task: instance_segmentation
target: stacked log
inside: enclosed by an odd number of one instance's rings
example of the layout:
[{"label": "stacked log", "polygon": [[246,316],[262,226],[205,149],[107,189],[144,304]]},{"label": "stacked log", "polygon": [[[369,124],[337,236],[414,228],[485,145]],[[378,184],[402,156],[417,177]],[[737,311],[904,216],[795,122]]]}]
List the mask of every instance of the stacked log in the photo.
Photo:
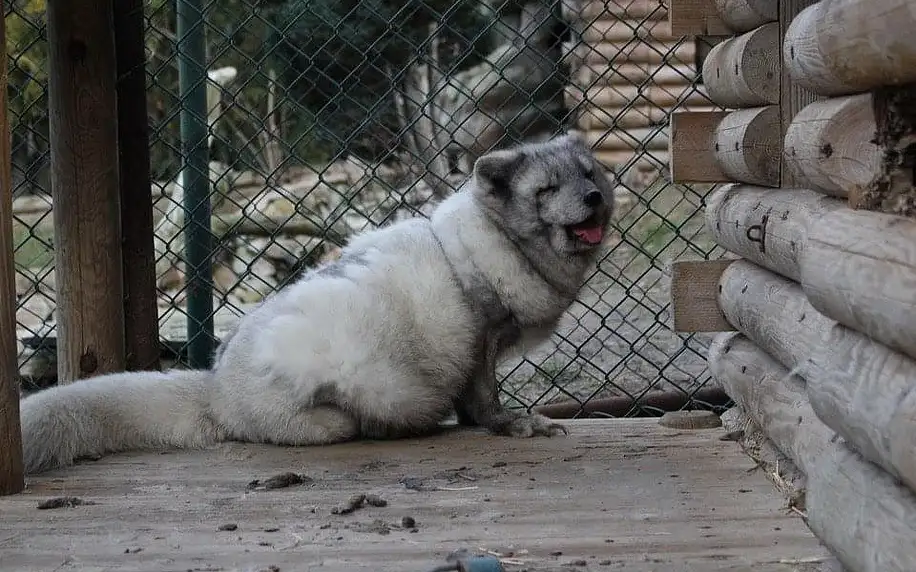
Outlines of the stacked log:
[{"label": "stacked log", "polygon": [[564,2],[566,17],[580,37],[569,52],[571,82],[566,91],[567,105],[575,116],[576,129],[583,132],[603,164],[614,171],[621,165],[631,164],[659,171],[668,161],[668,118],[673,108],[712,109],[702,87],[697,85],[696,46],[692,40],[671,33],[667,25],[668,10],[659,0],[583,0],[579,2]]},{"label": "stacked log", "polygon": [[[916,137],[916,48],[907,35],[916,22],[916,5],[906,0],[822,0],[780,21],[746,25],[710,52],[703,71],[710,99],[729,110],[713,114],[674,114],[671,127],[672,177],[676,182],[723,182],[706,200],[706,231],[736,260],[707,266],[718,275],[713,296],[719,314],[711,316],[732,330],[716,335],[707,357],[713,378],[781,452],[806,474],[806,517],[812,530],[849,572],[912,571],[916,544],[916,189],[912,175]],[[686,300],[674,313],[689,311]]]}]

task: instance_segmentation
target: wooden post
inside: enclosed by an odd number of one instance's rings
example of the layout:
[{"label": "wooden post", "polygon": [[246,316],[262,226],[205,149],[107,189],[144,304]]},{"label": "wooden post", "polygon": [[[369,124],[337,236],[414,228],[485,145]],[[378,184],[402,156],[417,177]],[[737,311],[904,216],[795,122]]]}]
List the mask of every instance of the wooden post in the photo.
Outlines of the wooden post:
[{"label": "wooden post", "polygon": [[127,370],[142,370],[159,369],[158,312],[156,289],[153,212],[152,208],[146,90],[143,0],[115,0],[114,5],[114,33],[117,64],[118,146],[119,150],[122,245],[126,366]]},{"label": "wooden post", "polygon": [[48,0],[47,19],[49,43],[49,92],[51,167],[51,183],[54,209],[58,353],[58,383],[66,383],[85,377],[123,370],[125,366],[124,321],[118,159],[118,122],[112,0]]},{"label": "wooden post", "polygon": [[[16,322],[16,298],[15,294],[12,219],[12,188],[10,134],[8,118],[7,87],[8,82],[5,25],[5,21],[0,27],[0,44],[2,51],[0,62],[0,144],[0,496],[18,493],[24,489],[24,482],[19,403],[19,380],[15,340]],[[5,0],[0,0],[0,14],[5,14]]]},{"label": "wooden post", "polygon": [[[780,94],[779,101],[781,113],[781,136],[784,137],[793,119],[798,112],[809,104],[820,99],[816,94],[802,87],[793,81],[786,65],[781,65],[780,70]],[[779,0],[779,38],[784,38],[785,33],[798,13],[810,5],[814,4],[818,0]],[[786,164],[785,156],[783,152],[780,167],[780,183],[782,187],[804,186],[805,181],[799,179]],[[777,52],[782,57],[782,44]]]}]

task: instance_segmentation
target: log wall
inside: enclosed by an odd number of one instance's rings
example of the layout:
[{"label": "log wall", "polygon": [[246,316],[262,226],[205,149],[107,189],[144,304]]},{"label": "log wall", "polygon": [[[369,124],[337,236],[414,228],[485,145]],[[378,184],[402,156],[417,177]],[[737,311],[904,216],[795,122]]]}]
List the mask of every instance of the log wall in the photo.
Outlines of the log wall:
[{"label": "log wall", "polygon": [[694,40],[672,31],[669,26],[667,2],[652,0],[571,0],[564,3],[565,20],[571,23],[578,37],[568,52],[571,80],[566,91],[566,101],[574,116],[575,129],[584,133],[603,165],[612,170],[631,164],[641,169],[663,170],[668,162],[668,123],[672,109],[714,110],[702,85],[697,85],[697,46]]},{"label": "log wall", "polygon": [[916,229],[916,51],[909,36],[916,23],[916,3],[905,0],[819,0],[724,1],[670,0],[671,27],[686,34],[702,34],[712,26],[732,30],[707,56],[702,72],[710,99],[725,111],[677,110],[669,123],[672,181],[726,183],[712,190],[706,199],[706,231],[728,254],[724,260],[674,262],[672,291],[676,330],[718,332],[707,356],[713,378],[781,453],[791,459],[806,475],[806,518],[810,527],[849,572],[912,571],[916,544]]}]

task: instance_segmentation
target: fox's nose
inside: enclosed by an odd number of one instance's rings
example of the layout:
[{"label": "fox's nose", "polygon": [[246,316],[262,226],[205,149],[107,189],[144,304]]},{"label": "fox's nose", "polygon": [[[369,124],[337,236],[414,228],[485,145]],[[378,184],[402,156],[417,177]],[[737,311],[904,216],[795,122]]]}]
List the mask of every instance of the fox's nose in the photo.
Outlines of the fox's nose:
[{"label": "fox's nose", "polygon": [[603,196],[600,191],[594,190],[587,193],[584,198],[584,203],[589,207],[596,207],[600,205],[603,201]]}]

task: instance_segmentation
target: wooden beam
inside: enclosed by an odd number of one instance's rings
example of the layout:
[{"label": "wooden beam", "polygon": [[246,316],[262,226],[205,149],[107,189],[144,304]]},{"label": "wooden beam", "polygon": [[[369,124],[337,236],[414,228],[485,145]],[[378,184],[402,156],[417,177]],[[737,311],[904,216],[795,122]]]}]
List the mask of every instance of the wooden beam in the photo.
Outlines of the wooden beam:
[{"label": "wooden beam", "polygon": [[[606,0],[585,0],[578,11],[574,11],[570,16],[588,21],[604,19],[633,18],[640,19],[665,20],[667,16],[667,9],[665,4],[656,0],[627,0],[622,2],[617,0],[610,1]],[[569,10],[574,3],[563,3],[564,9]]]},{"label": "wooden beam", "polygon": [[729,180],[717,161],[714,152],[714,143],[713,139],[716,127],[728,112],[722,111],[695,112],[676,111],[671,114],[669,147],[670,175],[672,182],[681,183],[725,182]]},{"label": "wooden beam", "polygon": [[610,65],[633,64],[674,65],[694,63],[697,51],[697,47],[694,42],[680,40],[675,42],[603,42],[590,45],[580,42],[568,45],[569,49],[563,56],[564,60],[573,65],[605,66]]},{"label": "wooden beam", "polygon": [[810,305],[799,284],[748,261],[740,260],[729,266],[720,277],[718,304],[727,320],[762,349],[787,368],[805,377],[807,362],[811,356],[820,351],[834,321],[819,313]]},{"label": "wooden beam", "polygon": [[663,125],[623,130],[618,129],[604,130],[590,130],[583,133],[586,142],[594,151],[626,151],[639,149],[654,150],[667,150],[669,137],[667,126]]},{"label": "wooden beam", "polygon": [[896,350],[916,359],[916,219],[875,212],[845,209],[826,213],[807,229],[807,240],[798,257],[801,281],[808,299],[819,312]]},{"label": "wooden beam", "polygon": [[796,183],[828,195],[845,198],[856,195],[876,184],[881,175],[882,157],[881,149],[875,142],[876,125],[873,111],[871,93],[828,99],[808,104],[792,118],[785,135],[784,148],[784,159],[787,171]]},{"label": "wooden beam", "polygon": [[123,370],[125,366],[124,319],[118,162],[118,122],[112,0],[86,0],[76,3],[69,0],[49,0],[47,4],[47,25],[49,41],[49,85],[51,184],[54,203],[55,252],[58,350],[58,383],[67,383],[83,377]]},{"label": "wooden beam", "polygon": [[715,242],[727,250],[770,270],[795,281],[799,280],[799,257],[810,222],[825,213],[846,206],[842,201],[810,190],[792,188],[780,189],[743,185],[725,185],[712,191],[706,200],[705,218],[707,230]]},{"label": "wooden beam", "polygon": [[[0,44],[2,51],[0,66],[0,119],[0,496],[20,493],[24,488],[24,477],[19,405],[20,395],[16,342],[16,298],[14,274],[15,270],[12,222],[13,212],[10,133],[8,117],[7,92],[8,79],[5,28],[5,22],[0,27]],[[6,0],[0,0],[0,14],[6,14]]]},{"label": "wooden beam", "polygon": [[722,333],[714,339],[708,354],[712,376],[776,445],[801,468],[807,477],[806,507],[808,524],[817,536],[848,570],[860,572],[904,572],[912,569],[912,558],[916,551],[916,496],[879,467],[865,460],[818,419],[807,400],[804,382],[742,334]]},{"label": "wooden beam", "polygon": [[836,96],[863,92],[883,86],[900,85],[916,81],[916,44],[911,36],[916,25],[916,12],[912,0],[832,0],[814,3],[804,2],[806,8],[798,13],[785,30],[784,49],[785,66],[792,81],[813,92],[825,96]]},{"label": "wooden beam", "polygon": [[146,104],[146,80],[143,0],[115,0],[113,4],[115,49],[117,60],[117,87],[119,174],[122,242],[122,262],[124,286],[124,329],[126,370],[159,369],[158,313],[155,266],[153,208],[149,199],[151,182],[147,109]]},{"label": "wooden beam", "polygon": [[686,82],[682,84],[664,85],[652,85],[604,86],[598,85],[582,92],[576,88],[567,87],[567,97],[571,98],[570,103],[577,104],[581,102],[586,102],[599,107],[624,107],[636,105],[651,105],[662,108],[669,108],[686,104],[699,104],[710,105],[709,99],[702,88],[690,85]]},{"label": "wooden beam", "polygon": [[[581,131],[641,128],[662,125],[669,122],[672,112],[672,108],[665,108],[650,104],[642,104],[623,107],[612,108],[589,105],[580,106],[577,116],[577,126]],[[678,105],[677,109],[681,112],[687,111],[702,112],[716,111],[716,108],[708,105]]]},{"label": "wooden beam", "polygon": [[734,327],[728,321],[718,305],[718,287],[721,274],[736,260],[703,260],[701,261],[677,261],[672,264],[671,281],[671,296],[674,330],[678,332],[712,332],[733,331]]},{"label": "wooden beam", "polygon": [[737,33],[750,31],[767,23],[778,21],[778,0],[714,0],[717,13],[726,26]]},{"label": "wooden beam", "polygon": [[669,0],[668,21],[671,36],[726,35],[732,35],[733,31],[723,22],[718,13],[714,0]]},{"label": "wooden beam", "polygon": [[762,106],[779,103],[779,81],[781,63],[779,45],[779,29],[777,23],[770,23],[738,36],[722,42],[712,48],[703,63],[702,76],[709,97],[714,103],[727,108],[741,108]]},{"label": "wooden beam", "polygon": [[779,172],[782,141],[780,126],[780,112],[778,106],[761,107],[738,110],[728,114],[716,127],[714,141],[714,151],[717,163],[730,180],[748,184],[777,187],[779,183]]},{"label": "wooden beam", "polygon": [[[786,54],[787,31],[795,16],[805,8],[818,0],[779,0],[779,38],[783,39],[780,51],[781,66],[778,84],[779,90],[778,102],[781,110],[781,132],[784,138],[790,124],[794,117],[806,106],[819,99],[817,95],[793,80],[788,69],[790,65],[789,58]],[[804,181],[798,180],[786,163],[786,157],[783,153],[780,169],[780,185],[784,187],[795,187],[804,186]],[[817,36],[813,36],[810,41],[814,42],[818,40]]]}]

